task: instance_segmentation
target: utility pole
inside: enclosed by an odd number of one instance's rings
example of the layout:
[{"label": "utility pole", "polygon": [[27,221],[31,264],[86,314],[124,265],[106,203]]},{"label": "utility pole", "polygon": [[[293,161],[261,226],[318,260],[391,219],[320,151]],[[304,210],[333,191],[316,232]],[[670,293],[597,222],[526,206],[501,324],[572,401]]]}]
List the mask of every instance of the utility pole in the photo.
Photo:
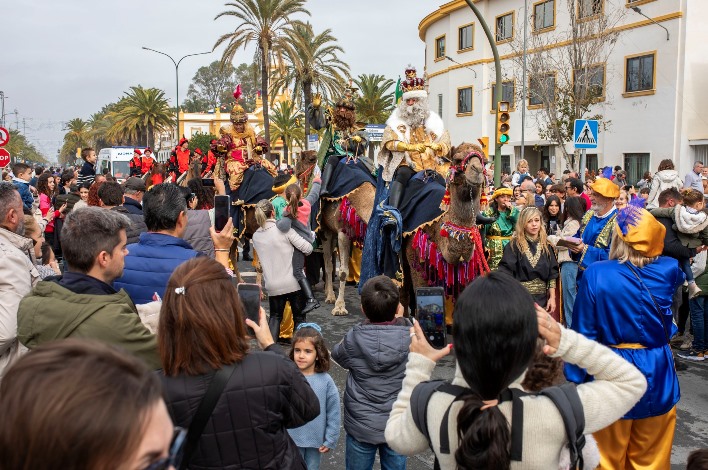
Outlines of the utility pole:
[{"label": "utility pole", "polygon": [[0,127],[5,127],[5,96],[4,91],[0,91]]}]

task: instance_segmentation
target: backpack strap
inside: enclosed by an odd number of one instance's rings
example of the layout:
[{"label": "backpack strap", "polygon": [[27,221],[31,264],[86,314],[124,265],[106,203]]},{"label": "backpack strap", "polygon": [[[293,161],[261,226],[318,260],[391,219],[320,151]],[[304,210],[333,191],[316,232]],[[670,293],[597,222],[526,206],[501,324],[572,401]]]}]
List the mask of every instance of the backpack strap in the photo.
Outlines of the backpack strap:
[{"label": "backpack strap", "polygon": [[499,402],[512,401],[511,434],[510,461],[522,461],[523,437],[524,422],[523,415],[524,406],[521,398],[530,394],[518,388],[508,388],[500,394]]},{"label": "backpack strap", "polygon": [[560,386],[555,386],[542,390],[539,394],[547,397],[552,400],[559,411],[563,420],[568,441],[568,445],[570,453],[570,469],[583,468],[583,460],[582,451],[585,445],[585,422],[583,406],[578,394],[576,385],[573,383],[567,383]]}]

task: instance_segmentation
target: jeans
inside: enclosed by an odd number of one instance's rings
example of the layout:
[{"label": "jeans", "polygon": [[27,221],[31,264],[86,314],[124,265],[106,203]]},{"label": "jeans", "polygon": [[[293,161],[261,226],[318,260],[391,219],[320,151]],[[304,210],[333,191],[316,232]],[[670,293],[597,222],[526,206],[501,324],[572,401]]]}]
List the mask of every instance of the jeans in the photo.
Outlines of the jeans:
[{"label": "jeans", "polygon": [[302,447],[297,447],[306,464],[308,470],[319,470],[321,455],[318,448]]},{"label": "jeans", "polygon": [[706,350],[706,337],[708,333],[706,329],[708,325],[708,296],[698,296],[689,300],[690,315],[693,332],[693,340],[692,349],[699,352]]},{"label": "jeans", "polygon": [[562,290],[563,312],[567,327],[571,328],[573,310],[575,299],[577,295],[577,279],[578,265],[574,262],[565,262],[561,264],[561,278]]},{"label": "jeans", "polygon": [[377,450],[378,450],[382,470],[406,470],[406,465],[407,457],[399,454],[394,451],[385,443],[377,445],[359,442],[348,434],[346,436],[346,454],[345,458],[346,464],[346,470],[371,470],[373,467]]},{"label": "jeans", "polygon": [[689,258],[680,258],[682,259],[678,259],[680,268],[683,271],[686,276],[686,281],[689,283],[694,282],[694,276],[691,267],[691,263]]}]

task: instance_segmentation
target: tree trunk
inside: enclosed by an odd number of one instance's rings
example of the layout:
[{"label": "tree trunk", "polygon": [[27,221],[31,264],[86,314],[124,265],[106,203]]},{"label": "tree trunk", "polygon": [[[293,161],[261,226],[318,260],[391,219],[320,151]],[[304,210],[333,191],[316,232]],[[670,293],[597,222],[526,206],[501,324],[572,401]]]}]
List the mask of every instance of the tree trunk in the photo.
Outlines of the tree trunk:
[{"label": "tree trunk", "polygon": [[284,135],[283,137],[282,135],[284,154],[284,162],[289,165],[290,165],[289,154],[289,149],[287,141]]},{"label": "tree trunk", "polygon": [[[271,142],[270,138],[269,107],[268,78],[268,56],[269,52],[268,48],[268,44],[264,42],[260,45],[261,51],[261,96],[263,109],[264,129],[264,137],[266,142]],[[269,154],[266,158],[271,161]]]},{"label": "tree trunk", "polygon": [[308,114],[308,108],[312,101],[312,96],[311,83],[303,83],[304,99],[304,110],[305,140],[304,144],[305,150],[309,150],[309,144],[310,124]]}]

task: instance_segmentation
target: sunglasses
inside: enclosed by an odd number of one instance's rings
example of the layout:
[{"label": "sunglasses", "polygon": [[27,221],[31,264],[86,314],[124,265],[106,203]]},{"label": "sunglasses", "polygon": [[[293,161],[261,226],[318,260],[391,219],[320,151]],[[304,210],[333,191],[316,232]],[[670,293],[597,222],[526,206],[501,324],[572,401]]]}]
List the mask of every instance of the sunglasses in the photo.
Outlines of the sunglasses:
[{"label": "sunglasses", "polygon": [[170,448],[168,456],[158,460],[145,467],[144,470],[166,470],[172,466],[178,468],[181,461],[183,448],[186,441],[187,433],[186,429],[179,427],[175,427],[173,439]]}]

